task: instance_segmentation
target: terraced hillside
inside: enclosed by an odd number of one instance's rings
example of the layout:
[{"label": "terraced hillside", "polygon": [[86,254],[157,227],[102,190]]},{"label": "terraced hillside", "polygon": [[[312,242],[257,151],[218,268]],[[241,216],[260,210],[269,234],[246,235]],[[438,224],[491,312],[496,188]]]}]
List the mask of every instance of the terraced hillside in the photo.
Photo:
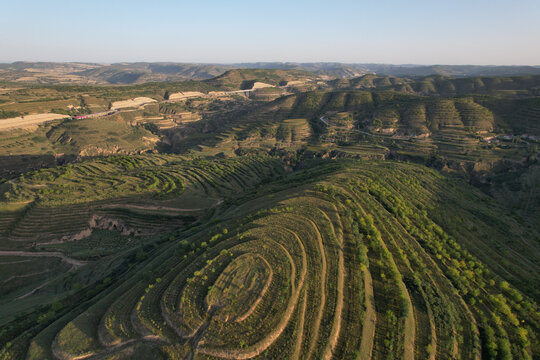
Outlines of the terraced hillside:
[{"label": "terraced hillside", "polygon": [[[309,73],[289,63],[274,69],[233,69],[210,80],[115,86],[46,86],[9,84],[0,96],[0,115],[6,123],[26,114],[55,113],[66,118],[0,133],[0,359],[493,359],[537,359],[540,355],[540,190],[539,173],[540,111],[537,76],[453,78],[438,76],[408,79],[370,74],[352,79],[322,80],[325,72]],[[87,73],[121,82],[141,81],[129,72],[137,67],[171,77],[180,71],[207,71],[173,64],[99,67],[82,64]]]},{"label": "terraced hillside", "polygon": [[[126,256],[130,264],[109,273],[97,265],[121,263],[122,253],[78,264],[60,280],[66,286],[93,267],[95,281],[66,292],[51,305],[2,327],[2,357],[8,359],[152,358],[191,359],[309,358],[314,359],[425,359],[534,358],[539,354],[538,279],[539,233],[484,194],[463,182],[420,165],[370,161],[309,161],[301,168],[285,176],[282,162],[269,158],[200,162],[168,156],[146,157],[90,162],[57,171],[60,187],[76,180],[84,181],[97,171],[124,168],[127,173],[140,174],[142,188],[155,165],[157,183],[147,191],[158,194],[171,187],[170,177],[181,179],[186,191],[197,188],[208,196],[225,198],[195,227],[169,223],[181,231],[163,230],[170,235]],[[24,176],[25,198],[36,195],[36,205],[25,212],[7,234],[21,247],[25,244],[16,238],[20,227],[39,223],[75,224],[77,203],[64,208],[72,219],[41,207],[72,201],[71,195],[36,190],[39,182],[55,190],[47,172]],[[114,197],[114,208],[98,207],[112,217],[115,209],[129,209],[129,204]],[[172,215],[163,203],[153,208],[164,217]],[[15,263],[29,259],[15,253],[7,261]],[[136,186],[137,177],[124,181],[124,189]],[[83,240],[72,239],[68,244],[73,251]],[[76,198],[87,203],[89,195],[82,194]],[[110,176],[112,188],[121,188]],[[46,290],[36,290],[35,297]]]},{"label": "terraced hillside", "polygon": [[432,75],[420,77],[407,78],[401,78],[393,76],[367,74],[360,77],[331,80],[327,82],[329,86],[336,89],[364,89],[377,88],[383,90],[390,90],[407,93],[414,93],[420,95],[433,95],[448,96],[478,94],[485,94],[511,96],[522,95],[537,95],[538,87],[540,84],[540,76],[536,75],[504,77],[502,76],[479,76],[458,78],[440,75]]},{"label": "terraced hillside", "polygon": [[[127,210],[140,208],[144,210],[146,205],[150,206],[147,210],[159,210],[158,205],[165,206],[167,199],[172,198],[175,205],[182,204],[182,196],[187,190],[191,193],[200,193],[199,197],[210,198],[222,197],[234,191],[234,187],[249,186],[269,176],[278,175],[284,171],[276,165],[277,160],[255,157],[225,160],[219,163],[176,156],[153,156],[115,157],[84,162],[55,169],[44,169],[29,173],[1,185],[3,203],[1,205],[8,219],[11,208],[18,206],[22,208],[22,218],[12,217],[13,221],[6,221],[0,231],[8,236],[1,241],[1,246],[20,248],[21,244],[37,241],[45,242],[72,233],[84,230],[88,217],[98,209],[101,216],[122,209]],[[76,222],[68,218],[80,219],[80,225]],[[202,205],[206,199],[199,199]],[[66,224],[73,225],[70,229]],[[51,229],[58,228],[59,232]]]},{"label": "terraced hillside", "polygon": [[[499,162],[529,163],[531,154],[537,154],[537,144],[540,140],[537,128],[540,123],[536,111],[538,106],[536,98],[515,99],[476,95],[453,97],[429,97],[377,90],[368,91],[352,90],[334,91],[319,90],[281,97],[273,101],[205,118],[200,121],[187,124],[180,128],[172,128],[162,133],[166,150],[172,152],[199,151],[205,154],[240,154],[255,150],[273,151],[305,149],[321,156],[350,156],[366,158],[395,158],[435,163],[442,167],[472,168],[477,162],[486,162],[490,167]],[[298,141],[280,141],[275,129],[285,129],[284,123],[292,119],[303,119],[309,123],[311,129]]]}]

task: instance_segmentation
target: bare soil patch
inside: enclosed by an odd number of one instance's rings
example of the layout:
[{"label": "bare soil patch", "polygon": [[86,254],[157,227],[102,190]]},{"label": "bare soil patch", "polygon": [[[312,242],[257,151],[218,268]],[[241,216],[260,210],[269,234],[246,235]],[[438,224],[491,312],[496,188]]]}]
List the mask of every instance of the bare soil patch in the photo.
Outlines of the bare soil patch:
[{"label": "bare soil patch", "polygon": [[181,100],[194,97],[202,97],[206,95],[202,93],[197,91],[188,91],[186,92],[181,92],[170,94],[169,99],[170,100]]},{"label": "bare soil patch", "polygon": [[138,97],[136,98],[113,102],[111,108],[112,110],[117,109],[133,107],[139,107],[149,103],[157,102],[154,99],[146,97]]},{"label": "bare soil patch", "polygon": [[68,116],[62,114],[48,113],[38,114],[28,115],[12,118],[4,119],[0,119],[0,131],[5,130],[21,128],[30,128],[35,127],[38,125],[49,121],[61,119]]}]

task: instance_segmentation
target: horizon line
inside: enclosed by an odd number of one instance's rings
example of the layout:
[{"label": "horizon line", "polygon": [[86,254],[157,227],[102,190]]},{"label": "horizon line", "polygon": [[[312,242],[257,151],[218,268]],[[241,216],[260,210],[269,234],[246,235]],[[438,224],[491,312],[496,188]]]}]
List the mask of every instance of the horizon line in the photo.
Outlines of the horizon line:
[{"label": "horizon line", "polygon": [[31,63],[61,63],[86,64],[107,65],[126,64],[149,63],[189,64],[208,65],[226,65],[259,64],[257,63],[266,64],[330,64],[353,65],[379,65],[402,66],[410,67],[413,66],[473,66],[496,67],[540,67],[540,64],[483,64],[467,63],[463,64],[441,63],[407,63],[373,62],[351,62],[329,61],[267,61],[223,62],[209,62],[163,60],[153,61],[106,61],[102,62],[90,61],[61,61],[39,60],[22,60],[8,61],[0,60],[0,64]]}]

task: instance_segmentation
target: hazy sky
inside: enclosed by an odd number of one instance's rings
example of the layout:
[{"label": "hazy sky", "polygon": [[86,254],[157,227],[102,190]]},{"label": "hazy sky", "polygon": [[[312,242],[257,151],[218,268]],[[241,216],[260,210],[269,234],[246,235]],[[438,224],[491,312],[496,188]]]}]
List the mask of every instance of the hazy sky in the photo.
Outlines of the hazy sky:
[{"label": "hazy sky", "polygon": [[76,0],[1,0],[0,29],[0,63],[21,60],[40,61],[132,62],[137,61],[212,62],[219,63],[267,61],[290,61],[301,62],[332,61],[356,63],[433,64],[519,64],[540,65],[540,0],[369,0],[274,0],[270,1],[200,0],[155,0],[151,1],[101,0],[82,1]]}]

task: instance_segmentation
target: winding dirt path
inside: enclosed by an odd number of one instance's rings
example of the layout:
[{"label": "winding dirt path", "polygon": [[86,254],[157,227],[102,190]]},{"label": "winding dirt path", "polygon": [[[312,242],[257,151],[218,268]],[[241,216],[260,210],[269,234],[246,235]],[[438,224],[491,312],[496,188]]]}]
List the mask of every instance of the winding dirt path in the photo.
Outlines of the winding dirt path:
[{"label": "winding dirt path", "polygon": [[58,257],[67,263],[77,267],[81,266],[87,263],[86,261],[79,260],[72,258],[68,257],[60,252],[37,252],[15,251],[0,251],[0,256],[11,256],[34,257]]},{"label": "winding dirt path", "polygon": [[376,314],[375,303],[372,279],[371,275],[367,267],[364,271],[364,286],[366,310],[363,321],[361,341],[359,354],[359,359],[371,359],[374,342],[376,323]]},{"label": "winding dirt path", "polygon": [[83,355],[69,358],[71,360],[84,360],[82,359],[95,360],[102,359],[106,357],[124,349],[132,345],[135,345],[143,342],[159,344],[166,344],[168,343],[155,336],[151,335],[137,339],[133,339],[108,347],[100,352]]},{"label": "winding dirt path", "polygon": [[14,264],[23,263],[31,262],[33,260],[19,260],[21,261],[17,261],[9,262],[10,261],[4,262],[0,262],[0,265],[10,265]]},{"label": "winding dirt path", "polygon": [[153,205],[146,205],[124,204],[109,204],[102,207],[103,208],[125,208],[129,209],[150,210],[161,210],[181,212],[187,212],[207,210],[216,207],[222,203],[223,203],[223,199],[219,199],[213,204],[209,207],[205,208],[182,208],[168,207]]},{"label": "winding dirt path", "polygon": [[404,341],[404,349],[403,360],[414,360],[415,356],[414,356],[416,336],[416,319],[414,315],[415,313],[410,295],[404,283],[400,282],[399,286],[406,297],[408,310],[408,315],[405,319],[404,330],[405,328]]},{"label": "winding dirt path", "polygon": [[[339,239],[339,247],[338,251],[339,255],[338,266],[337,293],[337,300],[332,327],[331,334],[324,354],[323,359],[327,360],[331,359],[339,338],[339,334],[341,329],[342,315],[344,304],[343,294],[344,292],[344,287],[345,271],[343,249],[343,235],[341,229],[336,234],[336,230],[329,216],[321,210],[323,214],[327,219],[331,228],[332,233]],[[341,222],[337,208],[333,205],[335,211],[339,221]]]},{"label": "winding dirt path", "polygon": [[50,272],[49,270],[46,270],[42,271],[28,274],[20,275],[14,275],[2,281],[1,282],[1,283],[5,283],[11,280],[19,278],[31,277],[32,276],[44,274]]},{"label": "winding dirt path", "polygon": [[[15,251],[0,251],[0,256],[8,256],[31,257],[56,257],[60,258],[65,262],[72,265],[72,268],[68,271],[72,271],[78,267],[82,266],[88,262],[71,258],[66,256],[60,252],[37,252]],[[33,294],[40,289],[52,282],[56,278],[52,278],[36,287],[30,291],[16,298],[18,300],[25,298]]]},{"label": "winding dirt path", "polygon": [[320,294],[321,302],[317,316],[314,324],[313,333],[314,335],[311,341],[310,347],[307,354],[306,358],[311,358],[311,355],[315,349],[318,339],[320,324],[322,320],[324,313],[324,309],[326,302],[326,293],[327,271],[327,266],[326,255],[320,230],[312,220],[305,218],[311,225],[315,231],[317,238],[317,242],[321,256],[321,288]]},{"label": "winding dirt path", "polygon": [[307,287],[305,287],[303,291],[303,302],[298,327],[298,338],[296,342],[295,349],[295,351],[292,358],[295,359],[300,359],[301,357],[301,351],[304,338],[304,330],[305,316],[307,305]]}]

